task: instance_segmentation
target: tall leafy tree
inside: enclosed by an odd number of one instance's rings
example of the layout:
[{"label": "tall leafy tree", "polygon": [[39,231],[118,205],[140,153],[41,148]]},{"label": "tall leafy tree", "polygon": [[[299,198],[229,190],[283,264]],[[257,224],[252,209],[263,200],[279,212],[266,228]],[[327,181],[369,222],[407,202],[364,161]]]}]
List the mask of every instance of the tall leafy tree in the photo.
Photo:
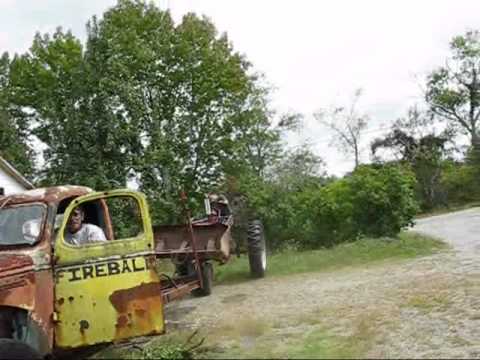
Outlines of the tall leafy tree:
[{"label": "tall leafy tree", "polygon": [[429,75],[427,81],[426,100],[433,112],[445,119],[454,127],[459,129],[470,137],[471,145],[480,146],[479,140],[480,102],[480,31],[469,31],[463,35],[454,37],[450,44],[451,54],[447,60],[446,65],[438,68]]},{"label": "tall leafy tree", "polygon": [[[81,140],[77,128],[77,123],[72,120],[78,117],[78,108],[80,97],[78,89],[81,77],[81,44],[69,33],[64,33],[60,28],[51,36],[37,34],[28,53],[13,60],[11,68],[11,82],[16,94],[11,100],[13,105],[29,122],[30,128],[34,128],[33,132],[42,141],[48,144],[48,150],[44,153],[46,164],[41,175],[50,177],[51,182],[62,182],[75,173],[72,170],[72,163],[78,164],[81,144]],[[77,157],[67,155],[77,152]]]},{"label": "tall leafy tree", "polygon": [[162,216],[155,209],[169,210],[162,213],[173,213],[178,202],[178,192],[182,189],[194,197],[222,182],[227,174],[233,174],[249,167],[260,174],[278,151],[279,130],[272,128],[266,98],[268,90],[262,87],[249,62],[234,50],[226,34],[219,34],[209,19],[188,13],[177,26],[167,11],[163,11],[153,4],[137,0],[120,0],[100,18],[92,17],[87,26],[87,41],[84,47],[71,33],[59,29],[52,35],[37,35],[29,52],[15,59],[12,64],[11,79],[16,92],[10,103],[29,121],[31,132],[48,146],[44,154],[45,164],[41,174],[44,184],[79,183],[101,189],[125,185],[128,178],[134,178],[153,201],[155,216]]},{"label": "tall leafy tree", "polygon": [[0,58],[0,156],[10,162],[23,174],[28,177],[32,178],[34,168],[33,163],[34,153],[29,144],[28,137],[27,125],[22,116],[20,116],[11,105],[10,101],[12,96],[13,90],[10,79],[10,59],[8,54],[4,53]]},{"label": "tall leafy tree", "polygon": [[[451,150],[448,146],[452,139],[453,134],[450,129],[445,130],[440,133],[436,133],[434,129],[435,118],[434,114],[422,112],[415,107],[410,109],[406,117],[396,120],[392,126],[390,131],[385,137],[375,139],[371,145],[372,155],[377,156],[380,149],[386,149],[393,153],[396,159],[411,166],[415,174],[417,181],[417,189],[424,208],[429,209],[444,201],[444,193],[441,184],[444,162]],[[379,161],[378,155],[376,160]]]},{"label": "tall leafy tree", "polygon": [[192,195],[199,194],[221,182],[225,174],[243,166],[246,158],[257,171],[264,167],[270,153],[260,147],[262,142],[279,140],[277,134],[270,130],[270,122],[264,101],[265,93],[257,84],[257,77],[250,74],[251,65],[244,57],[234,51],[226,35],[218,34],[213,24],[206,18],[188,13],[176,27],[169,14],[152,4],[125,0],[105,13],[101,20],[94,19],[90,22],[86,56],[88,65],[95,62],[98,73],[100,92],[106,95],[109,113],[114,113],[123,124],[124,144],[132,156],[131,169],[139,180],[141,187],[162,208],[174,207],[178,200],[178,191],[183,190]]},{"label": "tall leafy tree", "polygon": [[247,173],[259,177],[265,176],[268,169],[273,167],[283,154],[281,143],[282,134],[288,129],[288,125],[293,121],[283,119],[289,115],[283,115],[278,124],[274,126],[271,119],[274,115],[269,109],[267,100],[268,88],[263,86],[254,89],[247,98],[244,107],[231,117],[232,131],[230,138],[226,139],[226,145],[231,149],[229,154],[223,158],[222,162],[225,173],[232,176],[237,176]]}]

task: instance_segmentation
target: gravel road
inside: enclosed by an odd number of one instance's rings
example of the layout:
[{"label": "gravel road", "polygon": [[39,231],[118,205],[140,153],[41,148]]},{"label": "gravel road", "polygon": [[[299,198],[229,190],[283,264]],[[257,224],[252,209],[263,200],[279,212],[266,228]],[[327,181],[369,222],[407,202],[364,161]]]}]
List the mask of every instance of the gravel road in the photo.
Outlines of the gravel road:
[{"label": "gravel road", "polygon": [[380,358],[480,358],[480,209],[477,208],[419,220],[413,230],[441,238],[451,245],[451,249],[432,256],[338,271],[297,275],[280,278],[269,278],[232,285],[217,286],[209,298],[190,298],[170,304],[167,309],[168,331],[200,329],[210,344],[215,344],[224,355],[240,354],[246,357],[257,357],[265,353],[265,346],[276,357],[292,357],[291,346],[296,343],[300,344],[312,333],[320,330],[341,338],[359,348],[366,357]]}]

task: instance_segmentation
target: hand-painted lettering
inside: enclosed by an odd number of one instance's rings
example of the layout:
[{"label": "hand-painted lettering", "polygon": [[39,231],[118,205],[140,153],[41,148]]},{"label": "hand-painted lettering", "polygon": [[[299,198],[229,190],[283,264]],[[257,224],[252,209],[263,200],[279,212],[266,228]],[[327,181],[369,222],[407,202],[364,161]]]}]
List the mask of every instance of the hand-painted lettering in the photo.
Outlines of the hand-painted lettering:
[{"label": "hand-painted lettering", "polygon": [[147,264],[142,258],[134,258],[130,259],[126,259],[92,265],[86,265],[64,269],[58,269],[56,273],[57,282],[64,277],[65,272],[69,273],[68,281],[70,282],[88,279],[92,279],[98,277],[103,277],[135,272],[145,271],[149,270]]},{"label": "hand-painted lettering", "polygon": [[84,266],[82,267],[83,273],[83,279],[92,278],[94,278],[94,275],[93,270],[94,270],[93,266]]},{"label": "hand-painted lettering", "polygon": [[128,264],[128,260],[123,260],[122,274],[123,273],[128,272],[132,272],[132,271],[129,266]]},{"label": "hand-painted lettering", "polygon": [[133,271],[135,272],[139,271],[143,271],[146,270],[145,267],[137,267],[136,260],[138,259],[132,259],[133,261],[132,260],[133,266]]},{"label": "hand-painted lettering", "polygon": [[79,268],[73,268],[69,270],[72,276],[71,277],[69,280],[70,281],[75,281],[80,280],[83,278],[77,273],[79,273],[81,269]]},{"label": "hand-painted lettering", "polygon": [[64,277],[65,270],[62,269],[62,270],[57,271],[56,274],[55,279],[55,283],[58,283],[60,279]]},{"label": "hand-painted lettering", "polygon": [[107,265],[104,263],[102,264],[96,264],[95,267],[95,271],[96,277],[100,277],[107,276],[105,265]]},{"label": "hand-painted lettering", "polygon": [[108,270],[108,275],[115,275],[120,273],[120,267],[118,263],[116,262],[112,262],[107,264]]}]

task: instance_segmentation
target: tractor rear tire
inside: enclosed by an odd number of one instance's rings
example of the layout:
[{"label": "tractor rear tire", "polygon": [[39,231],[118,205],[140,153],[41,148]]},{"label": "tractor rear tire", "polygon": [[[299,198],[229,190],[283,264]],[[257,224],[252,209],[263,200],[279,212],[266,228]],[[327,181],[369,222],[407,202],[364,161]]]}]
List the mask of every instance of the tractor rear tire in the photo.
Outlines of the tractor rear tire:
[{"label": "tractor rear tire", "polygon": [[260,220],[253,220],[248,224],[247,237],[248,254],[251,274],[253,278],[264,278],[267,264],[266,253],[266,245],[263,225]]},{"label": "tractor rear tire", "polygon": [[19,341],[7,338],[0,338],[0,360],[9,359],[40,359],[42,358],[39,353],[32,348],[28,345]]},{"label": "tractor rear tire", "polygon": [[206,262],[202,264],[202,277],[203,287],[201,288],[196,289],[192,291],[192,295],[197,297],[201,297],[208,296],[212,293],[213,283],[213,276],[214,272],[212,263]]}]

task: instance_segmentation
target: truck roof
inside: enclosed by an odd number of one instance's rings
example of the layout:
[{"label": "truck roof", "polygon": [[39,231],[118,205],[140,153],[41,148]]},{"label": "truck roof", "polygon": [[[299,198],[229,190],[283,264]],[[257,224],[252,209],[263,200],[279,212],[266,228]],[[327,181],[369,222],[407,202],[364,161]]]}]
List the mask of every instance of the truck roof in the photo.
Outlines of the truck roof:
[{"label": "truck roof", "polygon": [[57,203],[66,198],[74,196],[80,196],[94,191],[91,188],[82,186],[66,185],[60,186],[42,188],[38,188],[20,193],[3,196],[0,196],[0,209],[3,204],[15,204],[36,202]]}]

